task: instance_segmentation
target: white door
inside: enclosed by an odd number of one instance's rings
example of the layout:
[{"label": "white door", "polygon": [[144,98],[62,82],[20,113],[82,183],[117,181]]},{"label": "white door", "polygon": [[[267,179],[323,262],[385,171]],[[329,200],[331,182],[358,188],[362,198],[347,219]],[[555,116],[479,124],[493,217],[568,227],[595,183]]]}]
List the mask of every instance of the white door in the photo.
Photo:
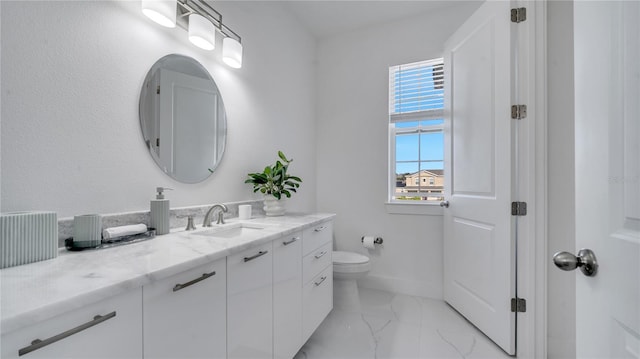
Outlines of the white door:
[{"label": "white door", "polygon": [[[209,79],[204,79],[165,69],[161,69],[160,82],[160,109],[159,113],[160,123],[160,158],[165,167],[165,171],[173,174],[174,178],[186,183],[194,183],[207,176],[210,168],[218,156],[218,149],[216,131],[218,126],[216,114],[219,110],[219,95],[216,88]],[[194,157],[194,153],[200,154]]]},{"label": "white door", "polygon": [[445,44],[445,112],[448,116],[445,126],[445,171],[446,175],[445,198],[450,204],[444,211],[444,299],[509,354],[515,354],[515,314],[511,312],[511,300],[515,295],[515,263],[514,228],[515,218],[511,217],[512,185],[512,120],[510,115],[512,78],[511,73],[511,40],[510,3],[506,1],[486,1]]},{"label": "white door", "polygon": [[640,1],[606,1],[588,2],[578,1],[574,3],[576,160],[576,250],[587,248],[593,250],[599,263],[598,273],[593,277],[584,276],[580,271],[576,271],[576,340],[577,358],[640,358],[640,27],[637,22],[640,17]]}]

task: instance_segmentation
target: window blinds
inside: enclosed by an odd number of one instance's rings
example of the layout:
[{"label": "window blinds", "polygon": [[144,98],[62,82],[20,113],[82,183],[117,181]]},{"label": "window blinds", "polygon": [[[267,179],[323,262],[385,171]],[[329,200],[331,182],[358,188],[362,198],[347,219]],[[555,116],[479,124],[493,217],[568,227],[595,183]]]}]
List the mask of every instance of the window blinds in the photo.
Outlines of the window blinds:
[{"label": "window blinds", "polygon": [[418,62],[391,67],[389,71],[390,81],[389,106],[389,113],[391,122],[396,122],[414,120],[418,117],[421,119],[433,119],[442,118],[443,114],[444,100],[444,89],[443,58]]}]

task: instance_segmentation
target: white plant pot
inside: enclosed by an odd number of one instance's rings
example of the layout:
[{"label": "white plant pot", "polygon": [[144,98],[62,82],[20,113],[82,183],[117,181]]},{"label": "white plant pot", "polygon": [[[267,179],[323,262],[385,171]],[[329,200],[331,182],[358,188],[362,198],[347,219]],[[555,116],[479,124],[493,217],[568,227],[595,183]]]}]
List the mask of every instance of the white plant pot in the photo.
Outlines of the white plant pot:
[{"label": "white plant pot", "polygon": [[267,217],[268,216],[282,216],[285,212],[285,208],[284,199],[278,199],[272,195],[264,195],[264,205],[263,209]]}]

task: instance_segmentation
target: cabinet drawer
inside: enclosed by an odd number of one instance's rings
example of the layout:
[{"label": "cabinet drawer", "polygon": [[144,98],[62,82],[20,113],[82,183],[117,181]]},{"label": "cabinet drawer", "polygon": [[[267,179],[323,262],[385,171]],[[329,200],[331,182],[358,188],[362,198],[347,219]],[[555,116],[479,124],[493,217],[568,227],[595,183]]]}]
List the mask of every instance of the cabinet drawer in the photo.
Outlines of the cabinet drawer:
[{"label": "cabinet drawer", "polygon": [[[6,359],[19,357],[19,351],[23,352],[21,358],[142,358],[142,298],[141,289],[139,288],[94,304],[88,305],[60,315],[32,326],[20,329],[3,335],[1,339],[1,358]],[[37,339],[42,340],[45,345],[38,349],[25,353],[24,352],[35,348],[31,343]]]},{"label": "cabinet drawer", "polygon": [[327,243],[332,243],[333,225],[332,221],[328,221],[318,225],[305,229],[303,233],[303,255],[305,255]]},{"label": "cabinet drawer", "polygon": [[307,283],[320,273],[323,269],[332,264],[332,243],[326,243],[326,244],[313,251],[304,257],[303,262],[303,283]]},{"label": "cabinet drawer", "polygon": [[144,355],[145,359],[156,358],[226,358],[226,257],[216,261],[152,283],[143,287]]},{"label": "cabinet drawer", "polygon": [[333,307],[333,279],[332,266],[329,266],[323,271],[303,287],[303,343],[307,341],[331,310]]}]

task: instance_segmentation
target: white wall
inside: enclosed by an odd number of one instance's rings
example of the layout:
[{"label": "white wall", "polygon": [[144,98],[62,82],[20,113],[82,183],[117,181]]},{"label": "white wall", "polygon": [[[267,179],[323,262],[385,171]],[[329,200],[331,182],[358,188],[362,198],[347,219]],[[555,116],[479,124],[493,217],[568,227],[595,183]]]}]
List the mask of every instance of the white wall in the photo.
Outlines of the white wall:
[{"label": "white wall", "polygon": [[[372,257],[372,269],[368,277],[360,283],[364,286],[438,298],[442,297],[442,269],[443,229],[441,216],[407,215],[388,214],[384,204],[387,200],[388,132],[388,66],[441,57],[444,42],[473,11],[479,4],[456,2],[456,7],[442,10],[321,40],[318,45],[318,109],[317,136],[318,210],[338,213],[335,223],[335,240],[337,249],[356,251],[368,254]],[[374,251],[367,251],[360,244],[360,239],[365,233],[383,237],[385,246]]]},{"label": "white wall", "polygon": [[576,297],[575,286],[576,272],[564,272],[555,267],[551,259],[554,253],[561,251],[569,251],[575,253],[575,219],[574,130],[573,7],[572,1],[559,0],[548,2],[547,24],[548,68],[548,188],[548,272],[547,293],[548,297],[547,316],[548,358],[575,358],[576,354],[575,301]]},{"label": "white wall", "polygon": [[[292,210],[315,210],[316,183],[315,148],[315,41],[280,4],[261,2],[215,2],[214,6],[224,15],[225,22],[243,37],[244,67],[238,70],[227,68],[220,60],[220,42],[215,52],[206,52],[191,45],[183,28],[166,29],[150,21],[140,12],[140,1],[1,1],[1,45],[2,107],[1,162],[2,166],[1,211],[10,211],[42,209],[57,211],[59,218],[88,213],[110,213],[148,209],[156,186],[173,187],[175,191],[167,193],[173,207],[243,200],[255,198],[249,185],[243,183],[247,173],[258,171],[276,159],[276,152],[280,149],[295,159],[290,171],[304,179],[301,191],[289,204]],[[221,91],[228,114],[228,138],[226,154],[216,172],[202,183],[191,185],[177,183],[160,171],[145,148],[138,120],[138,103],[141,86],[148,70],[158,58],[170,53],[179,53],[196,58],[209,70]]]}]

